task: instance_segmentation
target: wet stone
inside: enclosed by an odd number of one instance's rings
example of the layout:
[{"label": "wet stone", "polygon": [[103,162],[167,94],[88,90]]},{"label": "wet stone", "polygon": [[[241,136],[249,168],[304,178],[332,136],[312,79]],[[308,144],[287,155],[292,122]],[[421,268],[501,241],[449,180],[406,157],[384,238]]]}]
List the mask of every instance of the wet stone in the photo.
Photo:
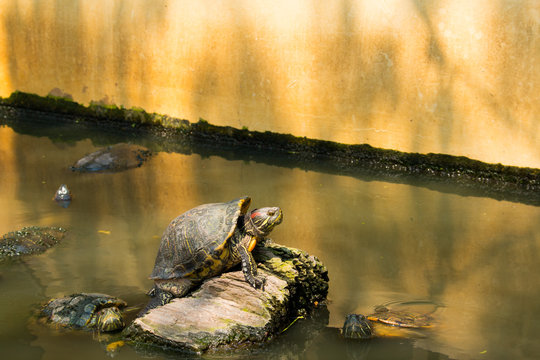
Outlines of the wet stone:
[{"label": "wet stone", "polygon": [[85,172],[114,172],[121,171],[142,166],[145,161],[151,156],[151,151],[141,146],[121,143],[116,145],[103,148],[92,153],[88,154],[76,162],[71,167],[72,171]]},{"label": "wet stone", "polygon": [[258,273],[266,278],[264,290],[254,289],[247,283],[241,270],[224,273],[220,276],[208,279],[196,290],[185,297],[173,299],[169,304],[155,308],[137,319],[125,330],[125,336],[132,342],[179,349],[199,353],[245,347],[266,342],[278,335],[298,316],[308,317],[325,304],[328,288],[328,275],[326,269],[319,260],[302,251],[275,244],[268,244],[264,247],[259,246],[252,252],[258,264]]}]

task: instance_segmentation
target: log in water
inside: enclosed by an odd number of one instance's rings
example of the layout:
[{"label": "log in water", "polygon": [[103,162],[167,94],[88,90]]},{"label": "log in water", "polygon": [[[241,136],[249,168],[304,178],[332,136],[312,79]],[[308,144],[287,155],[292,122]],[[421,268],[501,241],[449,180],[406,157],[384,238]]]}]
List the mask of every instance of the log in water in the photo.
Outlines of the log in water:
[{"label": "log in water", "polygon": [[319,260],[303,251],[271,243],[256,248],[253,253],[258,263],[258,272],[266,278],[264,291],[252,288],[245,280],[242,271],[227,272],[218,277],[206,280],[200,288],[186,297],[173,299],[169,304],[153,309],[141,317],[137,318],[126,331],[127,337],[136,343],[141,343],[178,348],[200,353],[210,350],[247,346],[267,341],[278,334],[298,316],[308,316],[316,309],[325,304],[328,288],[328,272]]}]

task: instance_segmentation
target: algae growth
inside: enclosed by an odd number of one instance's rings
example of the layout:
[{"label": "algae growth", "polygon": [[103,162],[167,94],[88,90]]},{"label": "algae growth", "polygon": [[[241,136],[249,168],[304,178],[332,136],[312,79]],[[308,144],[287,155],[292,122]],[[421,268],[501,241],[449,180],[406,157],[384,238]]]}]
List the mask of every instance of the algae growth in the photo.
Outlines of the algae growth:
[{"label": "algae growth", "polygon": [[[367,144],[356,144],[352,145],[270,132],[249,131],[246,127],[239,129],[228,126],[216,126],[202,119],[195,123],[160,114],[150,113],[140,108],[126,108],[95,103],[85,106],[64,97],[50,96],[43,97],[33,94],[15,92],[8,98],[0,98],[0,123],[6,123],[16,130],[25,126],[25,131],[33,131],[23,124],[24,112],[33,111],[34,119],[44,115],[48,123],[63,122],[97,127],[101,130],[109,128],[127,133],[136,132],[148,134],[159,140],[148,146],[155,151],[175,151],[187,153],[195,152],[204,155],[222,155],[225,149],[232,158],[267,162],[267,154],[271,153],[275,161],[290,167],[355,176],[369,180],[373,178],[402,183],[410,182],[440,191],[455,191],[456,186],[463,195],[484,196],[536,205],[540,205],[540,169],[526,168],[486,163],[464,157],[439,154],[422,154],[375,148]],[[59,135],[54,133],[46,134],[53,139]],[[65,135],[62,140],[67,140]]]}]

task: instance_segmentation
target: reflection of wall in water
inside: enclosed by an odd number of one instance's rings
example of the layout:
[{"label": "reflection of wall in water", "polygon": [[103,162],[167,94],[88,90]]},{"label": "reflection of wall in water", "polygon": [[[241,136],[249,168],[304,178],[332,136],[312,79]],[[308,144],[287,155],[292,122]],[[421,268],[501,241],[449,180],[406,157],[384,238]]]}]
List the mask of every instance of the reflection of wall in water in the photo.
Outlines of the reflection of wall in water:
[{"label": "reflection of wall in water", "polygon": [[[395,300],[431,299],[446,305],[437,315],[441,326],[434,330],[433,341],[429,339],[423,342],[424,347],[461,357],[465,354],[478,354],[485,349],[519,358],[526,348],[513,346],[519,337],[525,343],[535,337],[535,325],[539,310],[537,299],[539,295],[536,277],[540,270],[540,233],[537,220],[540,215],[540,208],[484,198],[465,197],[404,185],[379,182],[363,182],[353,178],[338,177],[333,180],[332,194],[322,201],[329,206],[328,212],[323,211],[319,214],[327,219],[326,227],[335,231],[322,232],[319,246],[324,248],[321,257],[330,270],[331,325],[340,326],[346,314],[351,312],[368,313],[375,305]],[[334,207],[331,198],[346,202]],[[343,233],[337,230],[344,226],[348,229]],[[354,236],[346,240],[338,239],[343,236]],[[310,241],[305,239],[304,248]]]},{"label": "reflection of wall in water", "polygon": [[[405,297],[433,299],[447,305],[440,317],[444,327],[437,335],[438,342],[474,353],[484,351],[480,347],[502,346],[517,336],[527,339],[534,338],[534,320],[538,314],[537,304],[538,292],[533,276],[540,273],[540,249],[539,208],[515,203],[441,193],[423,188],[377,181],[363,181],[359,179],[241,161],[228,161],[222,158],[160,152],[140,168],[116,174],[76,174],[67,169],[77,158],[95,149],[87,140],[72,145],[53,143],[47,139],[14,134],[10,128],[0,128],[0,163],[3,180],[1,201],[0,234],[29,225],[70,225],[74,236],[31,263],[34,271],[46,289],[46,296],[57,296],[67,291],[99,291],[128,287],[144,293],[152,282],[146,279],[153,266],[160,236],[170,221],[182,212],[202,203],[224,201],[246,194],[253,197],[253,206],[280,205],[284,212],[284,221],[271,235],[275,241],[303,249],[320,258],[330,271],[331,326],[341,326],[345,314],[355,311],[368,312],[373,305]],[[51,199],[58,185],[64,181],[70,185],[75,199],[69,209],[59,208]],[[108,230],[110,234],[99,234],[97,230]]]},{"label": "reflection of wall in water", "polygon": [[203,118],[213,123],[293,134],[348,143],[368,143],[374,146],[404,151],[445,153],[512,165],[540,167],[539,133],[540,77],[538,44],[540,11],[536,1],[455,1],[442,3],[429,1],[336,1],[320,3],[309,1],[252,1],[248,2],[210,1],[136,1],[111,3],[105,0],[37,2],[26,0],[0,0],[0,97],[17,90],[46,94],[56,87],[83,103],[100,100],[129,107],[136,106],[194,121]]}]

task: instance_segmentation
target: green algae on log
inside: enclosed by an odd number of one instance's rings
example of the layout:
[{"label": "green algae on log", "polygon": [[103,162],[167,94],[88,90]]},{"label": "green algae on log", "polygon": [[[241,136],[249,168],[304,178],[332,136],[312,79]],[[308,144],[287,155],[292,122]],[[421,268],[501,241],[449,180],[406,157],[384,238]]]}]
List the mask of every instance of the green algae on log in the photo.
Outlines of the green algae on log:
[{"label": "green algae on log", "polygon": [[65,236],[66,230],[62,228],[52,227],[43,227],[34,226],[23,228],[20,230],[7,233],[0,238],[0,261],[11,258],[16,258],[20,256],[27,255],[38,254],[42,253],[51,247],[59,243]]},{"label": "green algae on log", "polygon": [[135,320],[125,331],[125,336],[134,343],[173,348],[198,353],[244,347],[265,342],[277,336],[298,316],[307,317],[325,305],[328,288],[328,272],[319,260],[303,251],[271,243],[264,246],[257,246],[253,253],[258,265],[258,272],[266,278],[264,290],[254,289],[247,283],[241,270],[226,273],[204,281],[200,288],[185,297],[173,299],[170,303],[152,310]]}]

